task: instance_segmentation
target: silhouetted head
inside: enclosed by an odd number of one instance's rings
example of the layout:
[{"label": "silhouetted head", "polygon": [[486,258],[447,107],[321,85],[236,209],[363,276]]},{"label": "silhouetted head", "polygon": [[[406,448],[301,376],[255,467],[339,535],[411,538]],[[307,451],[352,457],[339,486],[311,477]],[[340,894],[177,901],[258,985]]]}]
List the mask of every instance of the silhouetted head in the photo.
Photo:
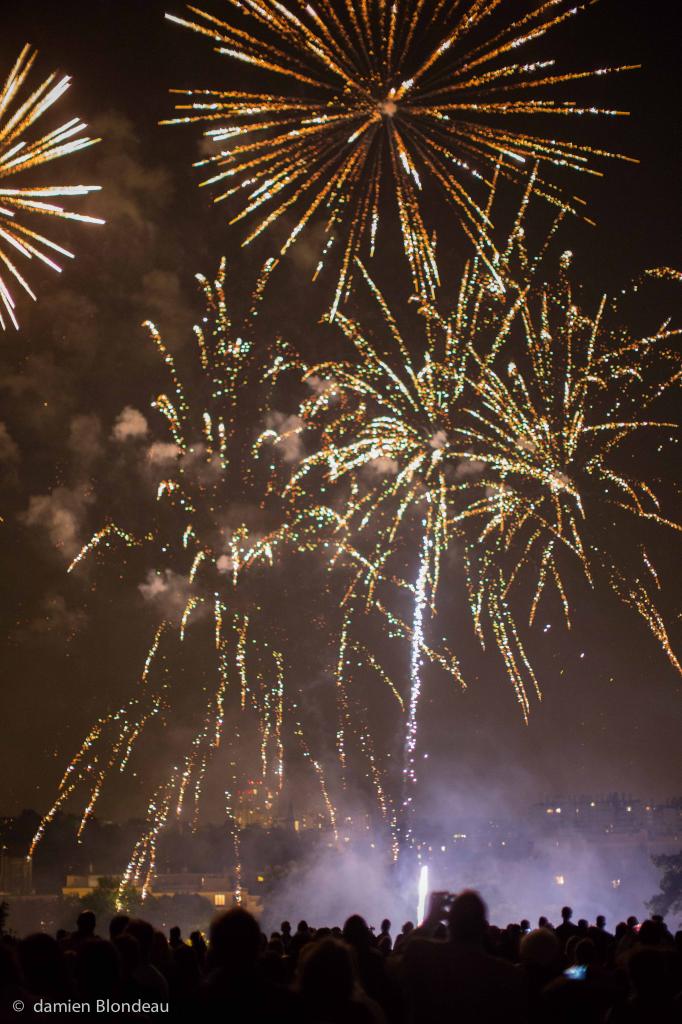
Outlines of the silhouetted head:
[{"label": "silhouetted head", "polygon": [[175,945],[179,944],[182,941],[181,936],[181,928],[178,926],[173,926],[170,930],[169,934],[170,938],[170,942]]},{"label": "silhouetted head", "polygon": [[171,958],[171,953],[168,941],[164,932],[154,929],[152,942],[151,957],[151,961],[163,974],[170,968]]},{"label": "silhouetted head", "polygon": [[633,915],[627,918],[627,924],[628,928],[633,929],[637,926],[638,922],[638,918]]},{"label": "silhouetted head", "polygon": [[149,963],[151,956],[152,948],[154,940],[154,928],[150,923],[141,919],[133,919],[128,923],[127,932],[135,937],[138,943],[140,960],[144,964]]},{"label": "silhouetted head", "polygon": [[291,926],[290,921],[286,920],[281,923],[280,930],[283,936],[290,935],[291,931]]},{"label": "silhouetted head", "polygon": [[410,934],[410,932],[414,929],[414,925],[412,921],[408,921],[403,924],[402,930],[402,934],[406,936]]},{"label": "silhouetted head", "polygon": [[0,942],[0,990],[5,990],[9,991],[12,987],[21,985],[21,974],[17,960],[15,949],[6,946],[4,942]]},{"label": "silhouetted head", "polygon": [[140,964],[140,957],[139,944],[137,940],[133,935],[126,931],[116,937],[113,941],[120,958],[121,967],[124,974],[131,976]]},{"label": "silhouetted head", "polygon": [[665,991],[666,986],[667,964],[666,955],[657,949],[641,947],[629,957],[627,966],[631,981],[637,995],[645,997],[656,997]]},{"label": "silhouetted head", "polygon": [[36,933],[25,938],[20,942],[18,948],[19,960],[27,987],[35,994],[42,994],[49,991],[57,991],[65,982],[65,965],[63,952],[56,940],[47,934],[41,933]]},{"label": "silhouetted head", "polygon": [[121,970],[119,954],[113,944],[105,940],[93,938],[83,943],[78,952],[76,964],[76,973],[79,991],[87,997],[106,997],[116,992],[119,983]]},{"label": "silhouetted head", "polygon": [[305,933],[309,932],[309,927],[307,921],[303,919],[298,923],[297,930],[300,933]]},{"label": "silhouetted head", "polygon": [[475,890],[464,890],[453,900],[448,916],[449,935],[452,941],[474,944],[482,943],[485,934],[487,923],[487,908],[481,897]]},{"label": "silhouetted head", "polygon": [[366,922],[361,916],[356,914],[349,917],[346,921],[343,928],[343,938],[348,944],[357,948],[367,946],[371,938],[371,934]]},{"label": "silhouetted head", "polygon": [[598,915],[596,919],[596,927],[601,930],[604,930],[606,925],[606,918],[602,915]]},{"label": "silhouetted head", "polygon": [[79,935],[86,937],[94,935],[96,924],[96,918],[95,913],[89,910],[86,910],[81,912],[78,916],[76,924]]},{"label": "silhouetted head", "polygon": [[561,915],[562,919],[565,923],[569,922],[572,916],[573,912],[572,908],[569,906],[564,906],[561,910]]},{"label": "silhouetted head", "polygon": [[548,919],[544,916],[540,916],[538,920],[538,928],[547,928],[549,924]]},{"label": "silhouetted head", "polygon": [[118,914],[111,918],[109,925],[109,934],[112,941],[125,931],[130,921],[129,915],[125,914]]},{"label": "silhouetted head", "polygon": [[237,964],[243,966],[250,966],[256,961],[260,949],[261,939],[260,929],[254,917],[243,908],[236,907],[217,916],[212,922],[210,932],[210,945],[211,955],[217,967]]},{"label": "silhouetted head", "polygon": [[391,925],[391,921],[388,919],[383,919],[381,923],[381,927],[380,929],[382,933],[386,933],[390,932]]},{"label": "silhouetted head", "polygon": [[644,945],[655,946],[660,944],[663,938],[663,929],[661,925],[653,920],[647,920],[642,923],[638,933],[639,941]]},{"label": "silhouetted head", "polygon": [[550,929],[539,928],[523,936],[520,946],[520,957],[522,962],[545,968],[552,966],[560,957],[560,944],[555,934]]},{"label": "silhouetted head", "polygon": [[321,942],[310,944],[302,951],[298,969],[298,986],[306,1001],[317,1008],[329,1007],[336,1011],[351,999],[354,986],[354,973],[349,951],[344,944],[333,938],[325,938]]},{"label": "silhouetted head", "polygon": [[520,923],[520,928],[522,932],[526,933],[530,932],[531,927],[529,919],[522,919]]}]

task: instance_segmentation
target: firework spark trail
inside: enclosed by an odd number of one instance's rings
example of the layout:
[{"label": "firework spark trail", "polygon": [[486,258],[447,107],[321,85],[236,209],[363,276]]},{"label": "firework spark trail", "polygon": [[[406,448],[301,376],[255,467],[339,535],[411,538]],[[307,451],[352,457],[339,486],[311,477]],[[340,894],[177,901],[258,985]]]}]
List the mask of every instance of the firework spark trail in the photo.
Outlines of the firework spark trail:
[{"label": "firework spark trail", "polygon": [[[150,692],[146,699],[135,697],[108,715],[100,719],[91,729],[78,751],[68,764],[59,785],[56,799],[41,820],[29,848],[27,858],[31,859],[49,824],[66,801],[82,786],[91,786],[90,791],[78,830],[79,839],[87,823],[92,817],[106,777],[116,766],[121,773],[125,771],[135,744],[142,734],[149,721],[160,713],[164,699],[164,684],[160,688]],[[146,658],[139,685],[144,688],[148,682],[153,661],[157,654],[161,637],[167,625],[164,620],[157,629]],[[113,736],[108,747],[108,736],[111,731]],[[92,784],[93,773],[96,780]]]},{"label": "firework spark trail", "polygon": [[283,657],[281,652],[273,651],[273,656],[276,664],[277,680],[274,695],[276,704],[275,709],[275,727],[274,731],[276,750],[275,772],[277,777],[278,789],[281,793],[284,783],[284,748],[283,735],[284,705],[284,672]]},{"label": "firework spark trail", "polygon": [[367,709],[359,706],[356,701],[356,710],[361,724],[358,730],[358,737],[361,749],[367,761],[369,768],[369,778],[375,792],[382,819],[389,829],[392,861],[397,862],[400,850],[400,844],[397,817],[389,795],[386,790],[381,771],[377,762],[374,742],[370,730],[364,723],[367,717]]},{"label": "firework spark trail", "polygon": [[342,786],[345,790],[347,783],[347,770],[346,737],[349,718],[349,712],[347,690],[347,668],[348,662],[347,657],[348,635],[351,613],[347,613],[343,621],[339,638],[338,658],[335,679],[337,698],[338,725],[336,738],[337,742],[337,750],[341,772]]},{"label": "firework spark trail", "polygon": [[[26,44],[0,90],[0,328],[6,330],[7,324],[2,311],[14,327],[18,329],[15,301],[10,288],[12,279],[35,301],[36,295],[13,260],[12,253],[29,260],[35,258],[59,273],[62,267],[52,258],[55,254],[72,259],[72,253],[30,226],[34,217],[65,219],[103,225],[102,219],[77,213],[58,204],[53,200],[83,197],[102,187],[94,185],[31,185],[26,176],[32,170],[59,158],[69,156],[100,141],[81,135],[87,126],[76,117],[36,138],[29,138],[35,124],[68,90],[71,80],[53,73],[33,92],[23,98],[22,91],[38,53]],[[18,179],[14,188],[8,186],[15,175]],[[10,277],[3,277],[2,271],[7,271]]]},{"label": "firework spark trail", "polygon": [[380,664],[372,652],[366,645],[356,644],[355,650],[375,672],[388,688],[399,704],[401,711],[405,710],[405,702],[403,698],[392,679]]},{"label": "firework spark trail", "polygon": [[[514,18],[510,4],[503,23],[489,31],[489,16],[500,4],[466,0],[464,12],[461,4],[409,4],[403,0],[350,0],[340,9],[324,0],[320,6],[289,0],[230,3],[222,18],[190,5],[188,18],[167,14],[167,19],[206,38],[219,54],[250,66],[264,83],[262,91],[178,90],[177,117],[162,123],[205,125],[204,134],[216,151],[196,164],[210,170],[202,184],[217,187],[215,202],[226,201],[233,211],[230,223],[249,221],[244,245],[279,221],[288,221],[282,255],[293,245],[317,215],[327,223],[316,278],[338,248],[339,274],[331,316],[349,293],[356,257],[373,253],[385,209],[384,192],[393,194],[405,254],[416,291],[432,295],[438,282],[434,236],[420,197],[427,192],[441,195],[454,210],[468,239],[477,245],[488,231],[489,217],[474,195],[496,169],[518,181],[528,160],[582,173],[597,174],[600,158],[615,156],[602,149],[504,126],[516,117],[584,117],[588,115],[621,115],[622,111],[578,104],[552,95],[558,86],[626,68],[555,72],[553,59],[518,60],[518,55],[584,9],[563,0],[535,0],[525,15]],[[537,179],[534,191],[566,210],[576,211],[583,201],[563,196],[554,181]]]},{"label": "firework spark trail", "polygon": [[225,789],[225,811],[227,820],[229,824],[235,864],[235,882],[234,899],[237,904],[241,904],[243,898],[242,877],[241,849],[240,830],[234,804],[234,790],[236,786],[236,767],[233,762],[231,766],[232,774],[232,789]]},{"label": "firework spark trail", "polygon": [[422,541],[413,613],[412,636],[410,646],[410,688],[407,719],[405,728],[404,761],[403,773],[404,777],[403,799],[402,803],[404,839],[408,844],[412,842],[413,836],[411,821],[417,777],[415,758],[418,722],[418,710],[422,684],[422,655],[424,611],[427,605],[427,586],[430,557],[428,536],[425,531]]},{"label": "firework spark trail", "polygon": [[335,806],[331,798],[323,766],[319,760],[313,757],[304,733],[298,706],[293,702],[290,706],[294,725],[294,734],[298,742],[304,758],[312,767],[318,780],[323,801],[327,812],[335,843],[339,843],[338,818]]}]

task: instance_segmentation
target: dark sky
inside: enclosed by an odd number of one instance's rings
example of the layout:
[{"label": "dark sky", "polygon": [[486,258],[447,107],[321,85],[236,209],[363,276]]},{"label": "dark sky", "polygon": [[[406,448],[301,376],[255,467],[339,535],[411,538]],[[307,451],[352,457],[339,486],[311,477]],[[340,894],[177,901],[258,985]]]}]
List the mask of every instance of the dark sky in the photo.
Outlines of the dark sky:
[{"label": "dark sky", "polygon": [[[127,405],[148,415],[152,438],[165,439],[147,407],[164,383],[162,368],[139,324],[147,315],[160,322],[171,344],[181,350],[201,306],[191,277],[198,269],[210,274],[224,252],[231,263],[237,296],[247,290],[271,243],[267,238],[246,255],[197,184],[190,164],[199,151],[198,131],[156,126],[171,110],[167,87],[233,85],[235,66],[211,54],[200,39],[163,21],[163,9],[180,10],[180,3],[151,0],[26,0],[2,12],[0,67],[5,72],[26,40],[41,49],[38,75],[57,66],[75,77],[61,114],[81,116],[104,141],[72,162],[68,173],[104,188],[86,202],[88,211],[108,219],[104,228],[67,227],[60,235],[79,255],[58,280],[35,269],[40,305],[21,304],[22,332],[0,337],[1,418],[11,439],[0,465],[3,651],[0,813],[48,805],[61,768],[95,718],[130,693],[143,661],[153,620],[138,589],[142,578],[115,565],[66,577],[67,560],[110,513],[126,510],[139,522],[148,499],[135,466],[110,438],[116,418]],[[425,689],[423,748],[434,751],[430,782],[437,798],[442,785],[522,803],[548,791],[628,791],[660,799],[680,791],[680,682],[643,626],[611,605],[581,596],[571,636],[543,635],[535,648],[547,698],[524,727],[499,666],[481,660],[466,696],[440,682]],[[550,39],[548,50],[566,67],[642,62],[643,71],[589,83],[584,94],[633,112],[631,117],[573,128],[577,135],[639,158],[638,166],[614,161],[604,177],[584,186],[597,228],[572,221],[562,235],[590,294],[619,287],[647,266],[680,264],[680,90],[675,3],[602,0],[595,9]],[[324,307],[324,293],[309,284],[295,260],[283,268],[264,316],[263,327],[299,343],[325,345],[327,335],[313,329]],[[151,751],[131,789],[118,782],[103,807],[119,816],[140,808],[145,766],[154,765]],[[678,616],[679,545],[662,553],[672,636],[681,641]],[[677,294],[671,290],[653,320],[676,312]],[[502,196],[503,214],[512,215],[518,197],[510,190]],[[282,601],[295,601],[295,588],[279,576]],[[462,259],[457,247],[452,260],[455,274]],[[315,679],[323,657],[308,670]],[[458,614],[454,596],[447,613]]]}]

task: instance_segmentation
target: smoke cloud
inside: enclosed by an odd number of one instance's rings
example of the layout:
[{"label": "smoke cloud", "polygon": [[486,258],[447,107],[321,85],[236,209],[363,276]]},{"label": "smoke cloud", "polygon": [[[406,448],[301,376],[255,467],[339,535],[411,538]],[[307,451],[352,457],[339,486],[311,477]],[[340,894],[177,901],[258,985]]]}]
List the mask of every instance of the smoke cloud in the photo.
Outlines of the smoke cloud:
[{"label": "smoke cloud", "polygon": [[148,432],[148,423],[146,418],[140,411],[129,405],[124,407],[118,416],[111,433],[111,439],[120,443],[124,443],[128,440],[133,439],[138,439],[146,436]]},{"label": "smoke cloud", "polygon": [[79,484],[73,488],[62,486],[56,488],[47,494],[30,496],[28,510],[20,515],[20,520],[28,526],[44,530],[51,543],[62,552],[65,558],[72,559],[82,546],[81,532],[88,509],[95,502],[95,494],[87,484]]}]

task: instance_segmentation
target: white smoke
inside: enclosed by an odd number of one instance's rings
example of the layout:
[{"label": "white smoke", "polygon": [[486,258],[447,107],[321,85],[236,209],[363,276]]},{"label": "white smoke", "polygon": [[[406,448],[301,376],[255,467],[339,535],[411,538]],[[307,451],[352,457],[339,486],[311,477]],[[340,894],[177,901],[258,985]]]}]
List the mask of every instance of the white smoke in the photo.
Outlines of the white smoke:
[{"label": "white smoke", "polygon": [[87,484],[79,484],[73,489],[61,486],[44,495],[30,496],[28,508],[19,518],[27,525],[39,527],[45,531],[51,543],[57,548],[70,560],[82,547],[81,531],[88,508],[95,500],[95,494]]},{"label": "white smoke", "polygon": [[123,443],[130,439],[137,439],[146,436],[148,432],[148,423],[144,415],[138,410],[131,406],[125,406],[119,414],[117,418],[111,433],[111,439],[119,443]]},{"label": "white smoke", "polygon": [[486,462],[473,458],[466,458],[459,461],[455,469],[455,477],[458,479],[464,479],[479,476],[486,470]]},{"label": "white smoke", "polygon": [[72,418],[69,425],[69,447],[76,457],[77,461],[86,467],[91,465],[103,452],[101,441],[101,422],[98,416],[94,414],[79,414]]},{"label": "white smoke", "polygon": [[443,449],[446,445],[448,440],[446,432],[441,429],[434,433],[429,442],[430,446],[434,449]]},{"label": "white smoke", "polygon": [[363,472],[367,477],[372,478],[383,476],[396,475],[399,470],[399,465],[398,461],[392,458],[384,456],[379,456],[366,463],[363,467]]},{"label": "white smoke", "polygon": [[155,466],[162,466],[176,461],[182,450],[178,445],[170,442],[154,442],[147,450],[146,457],[148,462]]},{"label": "white smoke", "polygon": [[5,424],[0,421],[0,462],[19,462],[19,450],[18,446],[11,436]]}]

